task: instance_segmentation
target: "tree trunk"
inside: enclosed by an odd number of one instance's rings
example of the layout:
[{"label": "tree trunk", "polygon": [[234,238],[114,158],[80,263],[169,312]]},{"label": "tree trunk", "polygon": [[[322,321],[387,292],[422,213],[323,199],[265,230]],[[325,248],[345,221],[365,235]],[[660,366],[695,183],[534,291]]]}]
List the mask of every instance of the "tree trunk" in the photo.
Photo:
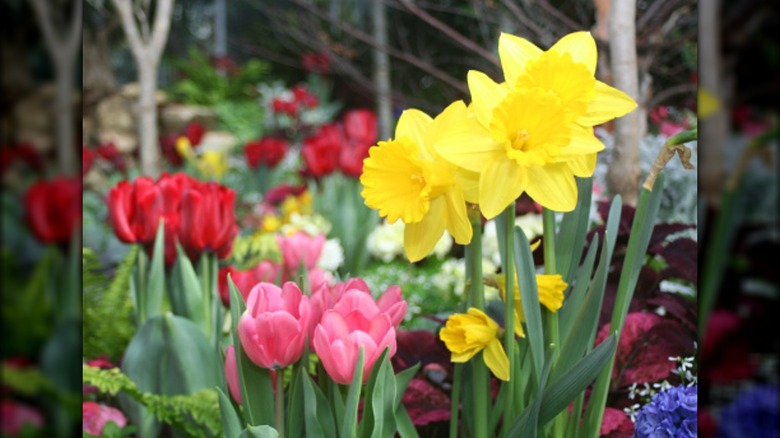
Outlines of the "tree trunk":
[{"label": "tree trunk", "polygon": [[[639,147],[640,143],[640,111],[635,110],[625,116],[616,120],[614,135],[614,147],[607,176],[607,188],[614,195],[620,194],[624,203],[632,206],[636,205],[640,183],[641,172]],[[615,87],[623,91],[635,100],[639,101],[638,74],[635,35],[635,22],[636,4],[635,0],[614,0],[610,11],[609,32],[611,67]]]},{"label": "tree trunk", "polygon": [[389,59],[388,54],[383,48],[387,46],[387,30],[385,16],[385,8],[382,0],[372,0],[372,9],[373,33],[378,45],[373,49],[374,65],[374,73],[373,78],[376,91],[376,104],[378,119],[378,129],[379,139],[386,140],[392,136],[392,109]]},{"label": "tree trunk", "polygon": [[158,177],[161,171],[160,154],[158,140],[157,117],[157,106],[155,98],[155,93],[157,86],[157,63],[147,59],[144,63],[139,63],[139,82],[138,115],[140,147],[141,173],[154,178]]},{"label": "tree trunk", "polygon": [[79,175],[74,143],[73,91],[74,65],[75,58],[66,53],[61,53],[54,57],[56,74],[56,97],[55,106],[57,149],[57,158],[60,171],[67,175]]},{"label": "tree trunk", "polygon": [[719,205],[724,176],[723,167],[723,144],[729,130],[729,122],[726,111],[723,110],[723,91],[721,75],[722,69],[719,51],[720,44],[719,31],[720,6],[718,0],[708,0],[699,3],[700,18],[699,23],[699,82],[701,89],[717,97],[721,104],[721,108],[714,113],[700,119],[699,124],[700,145],[699,164],[702,194],[708,205],[715,207]]},{"label": "tree trunk", "polygon": [[227,54],[227,40],[226,17],[226,9],[225,0],[215,0],[215,42],[214,55],[221,58]]}]

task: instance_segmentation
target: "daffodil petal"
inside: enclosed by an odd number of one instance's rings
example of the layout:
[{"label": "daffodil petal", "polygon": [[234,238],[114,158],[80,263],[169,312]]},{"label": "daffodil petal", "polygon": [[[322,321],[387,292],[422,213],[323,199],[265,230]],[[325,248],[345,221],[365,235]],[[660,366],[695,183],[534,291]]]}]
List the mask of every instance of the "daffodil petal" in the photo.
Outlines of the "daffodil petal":
[{"label": "daffodil petal", "polygon": [[514,320],[514,326],[515,334],[519,337],[525,338],[524,329],[523,331],[522,323],[524,320],[524,316],[521,309],[518,313],[517,307],[521,307],[521,303],[517,302],[516,305]]},{"label": "daffodil petal", "polygon": [[489,126],[493,111],[496,105],[506,96],[507,92],[506,88],[495,82],[485,74],[479,71],[474,70],[470,70],[467,77],[468,85],[472,99],[472,106],[475,114],[480,123],[484,126]]},{"label": "daffodil petal", "polygon": [[514,84],[519,76],[523,73],[527,62],[540,56],[544,52],[526,39],[505,33],[501,33],[498,44],[498,50],[506,82],[509,84]]},{"label": "daffodil petal", "polygon": [[437,158],[441,158],[440,154],[434,149],[434,145],[438,142],[440,138],[460,123],[462,119],[469,117],[467,106],[461,99],[452,103],[443,110],[440,114],[436,116],[427,128],[425,134],[424,143],[427,150],[431,155]]},{"label": "daffodil petal", "polygon": [[425,142],[424,136],[428,126],[432,123],[433,119],[422,111],[415,109],[407,109],[401,114],[396,127],[395,136],[396,140],[406,136],[416,144],[425,158],[430,159],[432,157],[425,157],[426,153],[424,146]]},{"label": "daffodil petal", "polygon": [[503,143],[494,140],[487,129],[480,124],[475,117],[465,116],[439,137],[433,148],[447,161],[472,172],[480,172],[484,163],[496,154],[503,151]]},{"label": "daffodil petal", "polygon": [[483,214],[488,220],[493,218],[503,211],[509,204],[520,196],[529,183],[527,174],[524,169],[529,169],[519,167],[515,162],[504,157],[499,157],[488,162],[482,170],[480,177],[480,208]]},{"label": "daffodil petal", "polygon": [[510,377],[509,361],[505,351],[500,341],[496,338],[486,345],[488,346],[483,351],[483,357],[487,366],[497,378],[503,381],[509,381]]},{"label": "daffodil petal", "polygon": [[456,182],[462,190],[465,201],[472,204],[479,204],[479,173],[466,170],[462,168],[457,168],[454,174]]},{"label": "daffodil petal", "polygon": [[589,102],[586,113],[576,121],[583,126],[595,126],[624,115],[634,110],[637,106],[636,102],[625,93],[600,81],[596,81],[595,86],[596,95],[594,99]]},{"label": "daffodil petal", "polygon": [[446,212],[447,204],[444,196],[440,196],[430,200],[430,206],[426,214],[420,222],[406,224],[404,231],[404,246],[406,254],[411,262],[419,261],[428,255],[442,236],[445,230]]},{"label": "daffodil petal", "polygon": [[575,124],[570,131],[570,142],[560,150],[560,157],[567,159],[572,156],[576,156],[600,152],[605,149],[603,144],[594,134],[592,127],[581,126]]},{"label": "daffodil petal", "polygon": [[581,31],[568,34],[562,38],[549,49],[563,54],[568,52],[572,57],[574,61],[586,65],[591,75],[595,73],[597,62],[597,51],[596,42],[588,31]]},{"label": "daffodil petal", "polygon": [[537,274],[536,279],[538,290],[539,302],[552,312],[555,312],[561,308],[564,300],[564,292],[569,284],[563,281],[562,276],[558,274],[553,275],[543,274]]},{"label": "daffodil petal", "polygon": [[467,213],[463,193],[457,186],[445,192],[444,198],[447,204],[447,210],[446,229],[452,236],[456,243],[463,245],[467,244],[471,241],[473,232]]},{"label": "daffodil petal", "polygon": [[566,162],[574,175],[583,178],[592,176],[595,170],[597,159],[596,153],[592,153],[573,157]]},{"label": "daffodil petal", "polygon": [[577,198],[577,189],[573,173],[566,163],[556,163],[543,166],[532,166],[527,169],[528,177],[528,184],[525,190],[532,199],[538,203],[553,211],[566,212],[573,210],[576,204]]}]

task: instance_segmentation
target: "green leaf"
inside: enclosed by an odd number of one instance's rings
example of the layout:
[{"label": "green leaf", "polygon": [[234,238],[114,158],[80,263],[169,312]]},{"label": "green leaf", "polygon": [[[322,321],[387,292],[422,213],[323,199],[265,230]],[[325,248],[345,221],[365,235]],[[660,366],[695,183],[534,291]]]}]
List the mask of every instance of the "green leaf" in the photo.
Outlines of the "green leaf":
[{"label": "green leaf", "polygon": [[564,213],[561,220],[555,248],[557,265],[556,272],[561,273],[564,281],[570,282],[581,257],[586,235],[588,230],[592,193],[592,177],[587,178],[576,178],[578,193],[577,206],[570,212]]},{"label": "green leaf", "polygon": [[336,436],[336,431],[335,424],[328,401],[318,386],[314,385],[309,376],[302,368],[299,372],[302,376],[304,400],[304,420],[306,427],[306,437],[331,437]]},{"label": "green leaf", "polygon": [[144,301],[145,305],[145,312],[147,319],[161,314],[164,290],[164,277],[165,273],[164,264],[164,220],[161,218],[156,235],[152,258],[146,285],[144,289],[147,295]]},{"label": "green leaf", "polygon": [[535,268],[528,241],[522,229],[516,226],[513,240],[516,271],[518,275],[518,282],[523,310],[526,320],[526,328],[525,332],[529,345],[534,365],[534,372],[538,382],[544,365],[543,348],[543,334],[541,312],[539,302]]},{"label": "green leaf", "polygon": [[179,243],[177,241],[177,258],[174,268],[174,275],[178,275],[178,279],[174,284],[179,287],[169,291],[169,298],[174,312],[180,315],[190,319],[200,325],[204,324],[203,304],[204,294],[199,279],[191,262]]},{"label": "green leaf", "polygon": [[560,337],[565,340],[571,330],[572,325],[585,297],[586,292],[590,283],[597,250],[599,246],[599,238],[596,233],[593,237],[587,254],[575,277],[574,284],[569,294],[565,299],[562,307],[559,312],[560,318]]},{"label": "green leaf", "polygon": [[545,386],[550,370],[550,366],[552,361],[548,360],[545,364],[540,377],[538,389],[532,402],[514,422],[509,430],[508,436],[513,437],[535,437],[540,436],[537,432],[539,421],[539,416],[545,393]]},{"label": "green leaf", "polygon": [[399,404],[396,408],[395,414],[397,429],[397,431],[401,438],[418,438],[419,436],[416,428],[407,411],[405,406],[403,404]]},{"label": "green leaf", "polygon": [[287,437],[292,438],[299,438],[304,436],[305,422],[301,421],[299,415],[304,412],[303,389],[303,379],[302,372],[306,372],[299,361],[293,367],[293,372],[288,393],[288,403],[286,419],[286,423]]},{"label": "green leaf", "polygon": [[[362,438],[368,438],[372,432],[374,427],[374,418],[375,416],[372,403],[365,402],[364,405],[362,419],[358,427],[358,436]],[[379,368],[378,363],[383,363],[389,354],[389,348],[387,348],[377,360],[372,368],[367,381],[365,391],[366,397],[369,397],[374,392],[379,372]]]},{"label": "green leaf", "polygon": [[344,414],[340,429],[340,436],[344,438],[351,438],[356,435],[357,425],[357,418],[360,395],[362,384],[364,357],[364,350],[361,346],[355,367],[354,375],[350,385],[348,394],[344,409]]},{"label": "green leaf", "polygon": [[[268,425],[263,425],[259,426],[250,426],[243,430],[238,437],[241,438],[278,438],[279,434],[277,430],[272,427]],[[232,436],[227,434],[224,436]]]},{"label": "green leaf", "polygon": [[539,425],[543,426],[563,410],[581,393],[589,386],[615,353],[617,346],[617,339],[614,333],[579,361],[565,374],[547,385],[539,414]]},{"label": "green leaf", "polygon": [[396,396],[395,402],[396,408],[402,404],[402,399],[405,392],[409,384],[416,374],[420,367],[422,363],[418,362],[410,367],[400,372],[395,376]]},{"label": "green leaf", "polygon": [[395,418],[396,380],[389,360],[386,355],[379,367],[379,371],[377,377],[372,393],[370,393],[372,409],[374,416],[374,424],[373,431],[371,435],[372,438],[391,438],[395,435],[396,429]]},{"label": "green leaf", "polygon": [[245,304],[243,298],[228,274],[228,282],[230,294],[230,306],[232,326],[231,332],[235,352],[239,378],[239,384],[242,396],[242,405],[250,425],[274,424],[274,410],[273,387],[269,370],[259,367],[252,362],[243,350],[237,329],[238,322],[245,309]]},{"label": "green leaf", "polygon": [[[212,349],[210,343],[203,333],[192,321],[169,313],[148,319],[132,339],[127,349],[121,365],[122,370],[138,387],[139,391],[165,395],[192,394],[203,389],[209,389],[215,386],[224,387],[224,373],[222,364]],[[153,435],[159,428],[146,414],[145,409],[125,397],[119,397],[124,409],[134,424],[138,424],[142,435]]]},{"label": "green leaf", "polygon": [[240,435],[242,425],[238,415],[229,397],[223,392],[221,388],[216,387],[219,399],[219,407],[223,426],[224,436],[229,437]]}]

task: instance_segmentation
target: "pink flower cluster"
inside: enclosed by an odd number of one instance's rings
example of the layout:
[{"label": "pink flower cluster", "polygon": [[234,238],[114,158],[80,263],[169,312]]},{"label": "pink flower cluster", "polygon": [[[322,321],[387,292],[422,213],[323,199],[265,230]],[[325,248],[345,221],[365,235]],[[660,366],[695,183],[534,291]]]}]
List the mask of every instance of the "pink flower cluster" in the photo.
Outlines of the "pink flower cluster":
[{"label": "pink flower cluster", "polygon": [[[375,301],[367,284],[361,279],[357,278],[331,286],[322,285],[310,296],[304,295],[295,283],[287,282],[281,287],[263,281],[252,288],[247,299],[247,308],[238,322],[238,333],[241,345],[249,358],[260,367],[276,370],[286,367],[299,360],[307,344],[318,356],[329,376],[338,383],[349,384],[354,376],[358,354],[361,348],[364,352],[363,379],[365,383],[374,364],[385,349],[389,348],[390,358],[396,353],[396,330],[406,312],[407,305],[398,286],[391,286]],[[234,356],[228,350],[226,360],[226,373],[229,385],[235,387],[237,380]]]}]

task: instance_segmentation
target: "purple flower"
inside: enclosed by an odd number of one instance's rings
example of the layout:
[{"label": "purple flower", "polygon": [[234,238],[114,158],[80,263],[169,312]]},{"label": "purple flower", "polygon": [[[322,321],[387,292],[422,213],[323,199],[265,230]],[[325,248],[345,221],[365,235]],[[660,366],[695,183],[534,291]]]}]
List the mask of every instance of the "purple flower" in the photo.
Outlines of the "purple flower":
[{"label": "purple flower", "polygon": [[633,438],[657,438],[668,437],[695,438],[697,434],[697,386],[686,387],[681,385],[656,394],[650,402],[638,411]]},{"label": "purple flower", "polygon": [[751,387],[741,392],[721,413],[717,437],[722,438],[751,437],[775,437],[780,436],[780,417],[777,413],[780,409],[780,386],[776,385]]}]

